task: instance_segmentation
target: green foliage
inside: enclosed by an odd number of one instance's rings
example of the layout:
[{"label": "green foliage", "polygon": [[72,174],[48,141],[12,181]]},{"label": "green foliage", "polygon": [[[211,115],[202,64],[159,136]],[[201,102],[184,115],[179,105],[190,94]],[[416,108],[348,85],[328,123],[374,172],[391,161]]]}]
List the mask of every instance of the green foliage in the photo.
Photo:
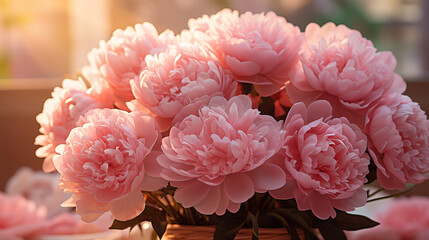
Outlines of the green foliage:
[{"label": "green foliage", "polygon": [[238,232],[244,225],[248,215],[248,210],[243,207],[236,213],[234,214],[228,212],[220,218],[219,222],[217,223],[216,228],[214,235],[214,240],[233,240]]},{"label": "green foliage", "polygon": [[341,229],[349,231],[353,231],[367,228],[371,228],[376,226],[380,223],[378,223],[364,216],[351,214],[341,211],[337,211],[337,215],[335,219],[332,220],[334,224],[340,227]]},{"label": "green foliage", "polygon": [[110,229],[121,229],[132,228],[144,221],[150,221],[154,230],[161,239],[162,237],[165,232],[167,225],[166,215],[164,211],[163,210],[156,207],[150,205],[146,205],[145,209],[140,215],[133,219],[126,221],[124,221],[114,220],[113,224],[110,227]]}]

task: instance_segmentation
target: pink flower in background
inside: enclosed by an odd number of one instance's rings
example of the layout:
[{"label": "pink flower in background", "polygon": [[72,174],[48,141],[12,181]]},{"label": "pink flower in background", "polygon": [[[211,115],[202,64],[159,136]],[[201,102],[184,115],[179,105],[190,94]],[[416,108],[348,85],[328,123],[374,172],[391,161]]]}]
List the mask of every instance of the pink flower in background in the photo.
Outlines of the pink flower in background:
[{"label": "pink flower in background", "polygon": [[216,14],[209,17],[205,16],[196,20],[194,19],[189,21],[189,27],[191,32],[204,32],[210,40],[206,41],[213,52],[217,55],[224,65],[232,71],[236,80],[242,82],[250,83],[254,84],[258,93],[263,96],[269,96],[281,91],[289,81],[289,73],[298,61],[298,54],[301,43],[301,33],[299,29],[286,21],[283,17],[278,16],[272,12],[258,14],[254,14],[247,12],[239,16],[238,12],[225,9]]},{"label": "pink flower in background", "polygon": [[99,48],[93,50],[89,53],[88,58],[90,65],[83,69],[83,74],[87,76],[88,80],[93,84],[99,80],[108,83],[103,90],[110,91],[114,99],[115,105],[121,109],[126,110],[125,102],[129,101],[134,99],[129,82],[138,78],[141,72],[146,66],[144,59],[149,55],[157,54],[165,50],[167,46],[175,41],[174,33],[168,30],[159,35],[155,27],[151,23],[136,24],[134,28],[128,27],[124,30],[119,29],[114,32],[112,38],[106,42],[101,40]]},{"label": "pink flower in background", "polygon": [[40,125],[40,130],[41,135],[37,136],[34,144],[43,146],[36,151],[36,157],[45,158],[43,165],[43,170],[46,172],[54,171],[55,169],[52,163],[52,158],[55,154],[55,148],[59,145],[64,143],[69,134],[70,130],[74,128],[78,119],[88,111],[91,109],[107,107],[105,103],[99,102],[86,93],[88,90],[84,82],[80,80],[78,81],[67,79],[65,79],[62,84],[62,88],[56,87],[52,93],[52,98],[47,99],[44,104],[43,111],[35,118]]},{"label": "pink flower in background", "polygon": [[402,239],[416,239],[417,235],[421,232],[429,230],[429,199],[425,197],[419,197],[415,196],[410,198],[400,198],[391,202],[385,210],[376,214],[375,219],[379,222],[381,226],[386,227],[393,229],[400,234]]},{"label": "pink flower in background", "polygon": [[58,188],[58,182],[61,176],[57,173],[45,173],[41,171],[35,171],[27,167],[22,167],[7,181],[5,188],[5,192],[10,195],[20,195],[34,202],[40,206],[44,205],[47,209],[47,217],[50,218],[69,209],[60,206],[63,201],[67,199],[68,195]]},{"label": "pink flower in background", "polygon": [[155,117],[160,125],[162,131],[168,130],[171,126],[171,121],[182,108],[189,104],[198,102],[202,99],[218,95],[230,98],[236,91],[237,83],[233,81],[232,76],[229,71],[224,70],[216,59],[205,49],[197,43],[192,43],[184,42],[177,45],[171,45],[165,52],[155,56],[149,56],[146,58],[147,68],[138,79],[131,80],[131,86],[136,100],[132,102],[129,107],[132,109],[137,109],[149,112]]},{"label": "pink flower in background", "polygon": [[[305,40],[300,53],[300,62],[291,74],[291,84],[287,88],[289,96],[294,103],[302,101],[308,104],[316,99],[328,99],[333,105],[340,104],[345,109],[364,113],[386,93],[391,92],[403,93],[405,89],[405,83],[401,77],[393,72],[396,66],[396,60],[391,52],[377,52],[372,43],[361,36],[360,32],[350,29],[343,25],[336,26],[332,23],[327,23],[321,27],[311,22],[305,29]],[[339,113],[344,115],[344,109]]]},{"label": "pink flower in background", "polygon": [[366,122],[366,130],[370,140],[370,152],[377,167],[377,176],[378,180],[382,186],[388,189],[398,189],[405,188],[407,183],[420,183],[429,178],[426,173],[429,172],[429,121],[426,116],[417,103],[413,102],[408,96],[396,94],[390,94],[383,99],[378,106],[375,107],[368,112]]},{"label": "pink flower in background", "polygon": [[429,198],[417,196],[407,198],[403,197],[394,200],[389,203],[385,209],[378,211],[375,215],[375,220],[381,224],[371,229],[362,230],[355,232],[350,232],[350,239],[353,240],[391,239],[406,240],[427,240],[429,236]]},{"label": "pink flower in background", "polygon": [[43,233],[45,235],[69,235],[78,234],[79,223],[81,222],[81,221],[78,215],[71,213],[66,212],[58,215],[53,218],[49,221],[47,222],[46,227]]},{"label": "pink flower in background", "polygon": [[77,213],[81,215],[82,219],[87,222],[92,222],[105,212],[110,211],[114,218],[121,220],[128,220],[134,218],[143,211],[146,204],[141,190],[153,191],[165,185],[166,181],[152,177],[157,175],[160,170],[155,158],[160,152],[160,133],[153,118],[140,112],[128,113],[120,110],[106,109],[96,109],[89,112],[79,121],[78,126],[72,130],[64,145],[60,145],[57,149],[60,155],[55,156],[53,160],[56,168],[61,175],[59,187],[73,194],[70,199],[63,203],[63,206],[75,206]]},{"label": "pink flower in background", "polygon": [[35,203],[20,196],[9,196],[0,192],[0,239],[21,239],[34,237],[40,234],[45,226],[46,209],[43,207],[38,207]]},{"label": "pink flower in background", "polygon": [[[46,225],[45,229],[43,233],[45,235],[69,235],[84,234],[101,232],[108,231],[109,226],[98,223],[98,219],[95,223],[87,223],[81,221],[79,215],[72,213],[67,212],[58,215],[48,221]],[[104,214],[103,216],[100,218],[104,218]]]},{"label": "pink flower in background", "polygon": [[173,197],[186,208],[193,207],[201,213],[223,215],[227,209],[231,212],[237,212],[241,204],[246,201],[257,192],[263,192],[283,186],[285,182],[285,176],[283,172],[278,166],[267,163],[268,159],[277,152],[279,147],[281,122],[277,122],[270,116],[259,114],[258,110],[252,108],[252,102],[248,96],[240,95],[228,100],[222,97],[213,97],[207,106],[201,107],[196,115],[189,115],[182,121],[177,123],[171,128],[169,136],[164,138],[162,148],[164,155],[160,155],[157,159],[162,168],[161,176],[170,182],[171,186],[178,187]]},{"label": "pink flower in background", "polygon": [[[400,235],[395,230],[388,227],[376,226],[377,227],[350,232],[347,233],[347,239],[350,240],[399,240],[403,240]],[[422,240],[426,240],[424,239],[419,239]],[[418,239],[414,239],[412,240],[416,240]]]},{"label": "pink flower in background", "polygon": [[367,195],[362,186],[367,181],[366,176],[368,172],[369,156],[365,153],[367,145],[366,137],[356,125],[352,124],[345,118],[332,118],[332,108],[329,102],[320,99],[307,107],[302,103],[294,104],[288,114],[284,125],[285,135],[282,148],[272,161],[285,169],[287,180],[285,186],[277,190],[269,191],[272,196],[279,199],[296,199],[298,209],[302,211],[310,210],[320,219],[334,218],[336,214],[334,208],[345,211],[350,211],[366,204]]}]

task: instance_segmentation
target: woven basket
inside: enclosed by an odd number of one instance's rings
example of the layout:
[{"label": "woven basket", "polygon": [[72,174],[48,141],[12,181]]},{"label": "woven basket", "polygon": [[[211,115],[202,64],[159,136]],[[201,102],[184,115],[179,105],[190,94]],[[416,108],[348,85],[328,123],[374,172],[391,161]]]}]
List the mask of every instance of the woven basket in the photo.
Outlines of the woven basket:
[{"label": "woven basket", "polygon": [[[182,225],[171,224],[167,226],[167,229],[162,239],[163,240],[192,240],[213,239],[215,228],[215,226],[204,226]],[[284,240],[291,239],[286,229],[284,228],[259,228],[259,240]],[[249,228],[242,228],[234,239],[239,240],[248,240],[252,238],[252,234],[253,230]],[[298,234],[300,239],[304,239],[304,235],[303,231],[298,230]]]}]

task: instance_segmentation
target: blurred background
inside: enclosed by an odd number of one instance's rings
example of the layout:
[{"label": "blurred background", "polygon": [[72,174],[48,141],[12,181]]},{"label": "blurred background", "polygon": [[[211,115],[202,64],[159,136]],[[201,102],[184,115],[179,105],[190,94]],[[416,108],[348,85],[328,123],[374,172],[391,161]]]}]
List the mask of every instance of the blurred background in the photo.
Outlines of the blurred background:
[{"label": "blurred background", "polygon": [[[424,110],[429,111],[429,98],[427,94],[429,87],[429,1],[423,0],[155,0],[37,0],[0,0],[0,163],[0,192],[4,189],[5,182],[19,167],[26,165],[34,169],[41,169],[42,160],[35,157],[34,152],[37,148],[33,143],[39,127],[35,120],[36,115],[42,111],[43,103],[49,96],[54,86],[59,86],[63,78],[74,78],[79,69],[87,64],[86,54],[93,48],[98,46],[99,40],[108,40],[114,30],[146,21],[154,24],[160,33],[168,28],[177,33],[187,27],[188,18],[196,18],[204,14],[213,14],[226,7],[237,10],[242,13],[246,11],[259,12],[272,10],[303,30],[308,23],[313,22],[320,24],[328,22],[343,24],[362,32],[363,36],[373,41],[378,50],[391,50],[398,60],[397,73],[401,74],[408,83],[407,94],[420,103]],[[429,190],[421,192],[429,196]]]}]

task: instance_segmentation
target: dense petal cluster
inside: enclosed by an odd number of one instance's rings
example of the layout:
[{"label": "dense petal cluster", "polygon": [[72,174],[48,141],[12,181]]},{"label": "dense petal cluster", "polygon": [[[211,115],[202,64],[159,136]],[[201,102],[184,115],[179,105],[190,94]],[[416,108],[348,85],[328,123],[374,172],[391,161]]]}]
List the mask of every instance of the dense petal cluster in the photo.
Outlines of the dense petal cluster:
[{"label": "dense petal cluster", "polygon": [[33,201],[28,200],[21,196],[9,196],[0,192],[0,239],[21,239],[34,237],[41,233],[45,226],[46,208],[37,206]]},{"label": "dense petal cluster", "polygon": [[369,158],[366,152],[367,141],[366,137],[358,127],[352,124],[345,118],[332,118],[332,109],[330,103],[323,100],[318,100],[306,107],[303,103],[294,104],[288,114],[285,124],[285,137],[282,148],[274,161],[284,167],[287,177],[287,182],[285,186],[277,190],[269,191],[273,197],[281,199],[296,199],[299,210],[305,211],[310,209],[318,218],[325,219],[337,216],[334,208],[345,211],[350,211],[366,204],[366,193],[361,186],[367,181],[366,176],[368,172]]},{"label": "dense petal cluster", "polygon": [[291,75],[292,84],[288,85],[288,94],[293,102],[302,101],[308,103],[319,98],[330,100],[332,104],[338,103],[346,109],[364,113],[385,94],[389,92],[396,92],[401,93],[405,91],[405,84],[402,78],[393,72],[396,65],[396,60],[391,52],[378,52],[371,42],[361,36],[360,32],[350,29],[343,25],[336,26],[332,23],[327,23],[321,27],[311,22],[305,29],[305,39],[300,52],[300,61]]},{"label": "dense petal cluster", "polygon": [[218,57],[226,67],[232,71],[236,80],[242,82],[254,84],[257,91],[263,96],[269,96],[281,91],[289,81],[289,73],[294,67],[298,60],[298,54],[301,43],[301,33],[298,27],[296,27],[289,23],[283,18],[278,16],[273,12],[254,14],[250,12],[240,15],[235,11],[225,9],[210,17],[206,16],[198,19],[193,19],[189,21],[189,27],[191,32],[202,32],[206,35],[205,42]]},{"label": "dense petal cluster", "polygon": [[126,109],[125,102],[134,99],[129,82],[130,80],[138,78],[141,72],[146,66],[144,59],[148,55],[153,55],[158,53],[164,51],[168,44],[175,42],[175,35],[169,30],[159,35],[155,27],[151,23],[136,24],[134,27],[128,27],[124,30],[120,29],[116,30],[110,40],[100,42],[99,48],[93,50],[88,54],[88,58],[90,65],[83,69],[83,73],[91,83],[102,81],[108,83],[104,87],[103,91],[110,91],[112,95],[116,106],[122,109]]},{"label": "dense petal cluster", "polygon": [[36,151],[36,157],[45,158],[43,165],[44,171],[49,172],[53,171],[54,167],[52,163],[52,158],[55,154],[55,148],[59,145],[64,143],[70,132],[75,126],[79,118],[87,112],[92,109],[107,107],[106,103],[96,101],[88,92],[88,90],[84,82],[80,80],[78,81],[67,79],[62,82],[62,87],[56,87],[52,93],[52,98],[47,99],[44,104],[43,111],[35,118],[40,125],[40,130],[41,135],[37,136],[34,144],[43,146]]},{"label": "dense petal cluster", "polygon": [[277,122],[270,116],[260,115],[258,111],[251,108],[251,98],[241,95],[232,98],[228,101],[222,97],[213,97],[208,105],[200,108],[197,115],[190,115],[173,126],[168,137],[164,138],[162,148],[164,155],[160,155],[157,159],[162,168],[162,177],[170,181],[171,185],[177,188],[174,198],[186,208],[192,207],[204,214],[224,214],[227,209],[232,212],[237,212],[241,204],[253,196],[255,192],[263,192],[281,187],[285,182],[285,175],[279,167],[265,162],[277,152],[280,140],[280,134],[281,122]]},{"label": "dense petal cluster", "polygon": [[128,113],[120,110],[104,109],[96,109],[89,112],[79,121],[78,126],[72,130],[64,145],[60,145],[57,149],[60,155],[55,156],[53,161],[56,168],[61,175],[59,187],[73,194],[62,206],[74,206],[84,221],[90,222],[95,220],[105,212],[110,211],[115,218],[121,220],[128,220],[135,217],[143,211],[146,202],[140,190],[155,190],[164,184],[163,180],[156,181],[150,176],[150,172],[155,168],[157,152],[153,149],[160,137],[154,118],[138,112]]},{"label": "dense petal cluster", "polygon": [[196,43],[184,42],[176,45],[172,45],[164,52],[154,56],[149,56],[146,58],[147,68],[138,79],[131,80],[131,86],[136,100],[130,104],[130,109],[137,109],[152,113],[156,118],[161,127],[162,131],[167,130],[171,125],[171,121],[181,109],[185,106],[216,95],[229,98],[235,94],[237,83],[233,81],[232,76],[229,71],[223,69],[217,59],[204,48]]},{"label": "dense petal cluster", "polygon": [[382,100],[379,105],[368,112],[366,122],[366,130],[371,142],[370,148],[374,162],[377,166],[377,177],[382,186],[388,189],[396,189],[405,188],[407,183],[420,183],[428,178],[426,173],[429,172],[429,121],[426,116],[417,103],[413,102],[409,97],[404,95],[391,94]]}]

